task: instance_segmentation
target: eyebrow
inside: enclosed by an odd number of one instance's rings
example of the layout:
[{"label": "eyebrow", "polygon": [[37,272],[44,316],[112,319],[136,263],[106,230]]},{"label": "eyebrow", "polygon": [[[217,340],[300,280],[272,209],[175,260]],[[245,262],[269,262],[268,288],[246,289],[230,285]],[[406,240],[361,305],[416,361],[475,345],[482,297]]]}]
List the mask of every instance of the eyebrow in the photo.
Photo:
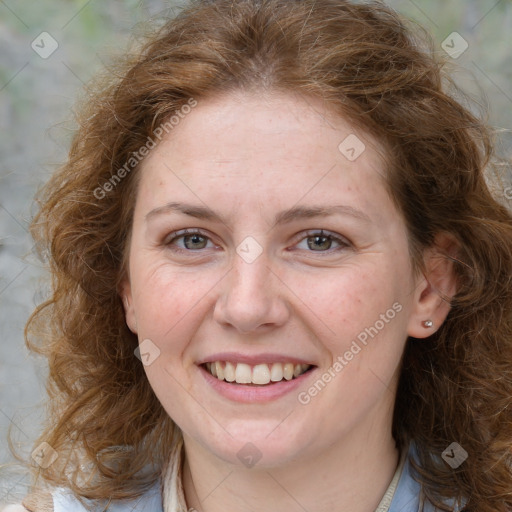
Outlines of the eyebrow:
[{"label": "eyebrow", "polygon": [[[309,206],[295,206],[289,209],[281,211],[275,216],[273,225],[283,225],[297,220],[320,217],[325,217],[339,214],[353,217],[364,222],[371,223],[371,219],[362,211],[347,205],[335,205],[329,206],[311,205]],[[227,220],[221,215],[215,212],[208,207],[176,202],[170,202],[152,210],[145,216],[146,222],[156,216],[175,212],[190,216],[199,219],[220,222],[227,225]]]}]

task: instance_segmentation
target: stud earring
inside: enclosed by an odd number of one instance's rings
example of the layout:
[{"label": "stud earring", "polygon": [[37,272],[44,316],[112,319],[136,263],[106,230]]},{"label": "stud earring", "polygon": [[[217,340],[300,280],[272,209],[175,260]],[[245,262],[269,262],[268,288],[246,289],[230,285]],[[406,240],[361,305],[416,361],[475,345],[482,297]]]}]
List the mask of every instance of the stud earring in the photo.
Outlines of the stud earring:
[{"label": "stud earring", "polygon": [[425,320],[427,321],[423,321],[422,323],[425,328],[430,328],[434,326],[432,325],[434,325],[432,320]]}]

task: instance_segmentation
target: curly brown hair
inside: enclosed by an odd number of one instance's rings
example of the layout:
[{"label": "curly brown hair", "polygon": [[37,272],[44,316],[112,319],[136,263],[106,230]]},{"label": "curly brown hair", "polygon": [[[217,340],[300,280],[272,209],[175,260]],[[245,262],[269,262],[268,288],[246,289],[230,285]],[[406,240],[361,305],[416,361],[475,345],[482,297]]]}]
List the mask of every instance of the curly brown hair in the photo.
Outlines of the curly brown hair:
[{"label": "curly brown hair", "polygon": [[[79,125],[67,161],[52,177],[40,194],[41,208],[33,223],[32,234],[48,260],[53,282],[53,296],[36,309],[25,328],[28,347],[48,357],[50,406],[47,425],[36,445],[45,440],[59,453],[59,458],[39,475],[48,483],[67,487],[80,497],[120,499],[139,496],[159,479],[167,457],[180,432],[157,399],[134,352],[139,341],[127,327],[118,287],[124,278],[139,167],[132,159],[165,122],[188,102],[216,93],[240,89],[294,91],[323,98],[335,111],[380,140],[387,151],[386,179],[390,195],[404,218],[408,230],[411,256],[417,271],[423,271],[422,254],[440,232],[451,234],[461,246],[456,265],[458,290],[445,323],[424,343],[407,340],[394,412],[393,435],[401,450],[414,440],[418,451],[417,475],[429,500],[444,511],[444,498],[467,499],[468,511],[503,512],[512,510],[512,215],[489,190],[484,172],[497,171],[490,132],[484,123],[453,97],[455,89],[428,37],[380,2],[353,3],[345,0],[221,0],[192,2],[154,33],[135,56],[126,57],[114,72],[89,89],[78,115]],[[441,460],[440,453],[455,440],[469,453],[468,460],[454,471]]]}]

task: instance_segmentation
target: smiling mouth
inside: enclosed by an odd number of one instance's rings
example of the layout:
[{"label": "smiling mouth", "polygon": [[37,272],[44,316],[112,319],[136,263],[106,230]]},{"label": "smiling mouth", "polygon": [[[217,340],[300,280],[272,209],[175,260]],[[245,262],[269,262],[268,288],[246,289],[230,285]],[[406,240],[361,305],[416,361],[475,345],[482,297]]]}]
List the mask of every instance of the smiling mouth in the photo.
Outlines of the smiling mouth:
[{"label": "smiling mouth", "polygon": [[289,381],[297,378],[310,370],[315,366],[307,364],[279,363],[250,365],[245,363],[234,363],[227,361],[216,361],[205,363],[201,365],[206,371],[219,380],[229,382],[227,383],[261,386],[278,383],[284,380]]}]

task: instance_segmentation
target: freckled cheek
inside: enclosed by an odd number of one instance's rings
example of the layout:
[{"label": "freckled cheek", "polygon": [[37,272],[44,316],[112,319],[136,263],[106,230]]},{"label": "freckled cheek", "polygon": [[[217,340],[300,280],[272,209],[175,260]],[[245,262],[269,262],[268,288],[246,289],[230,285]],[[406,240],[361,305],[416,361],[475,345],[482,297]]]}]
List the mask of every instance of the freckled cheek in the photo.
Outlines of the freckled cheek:
[{"label": "freckled cheek", "polygon": [[194,318],[194,312],[201,310],[201,299],[206,296],[212,285],[208,285],[208,280],[199,278],[196,273],[189,271],[171,270],[162,266],[154,269],[149,268],[138,276],[136,303],[137,319],[139,324],[149,333],[163,341],[165,337],[170,337],[175,330],[173,326],[178,325],[187,317]]},{"label": "freckled cheek", "polygon": [[303,285],[297,294],[314,314],[311,319],[316,330],[324,332],[323,340],[333,348],[340,349],[339,345],[350,341],[366,327],[373,325],[380,315],[388,310],[396,299],[393,292],[394,288],[377,273],[367,272],[352,272],[336,277],[330,276],[325,279],[319,279],[303,280]]}]

